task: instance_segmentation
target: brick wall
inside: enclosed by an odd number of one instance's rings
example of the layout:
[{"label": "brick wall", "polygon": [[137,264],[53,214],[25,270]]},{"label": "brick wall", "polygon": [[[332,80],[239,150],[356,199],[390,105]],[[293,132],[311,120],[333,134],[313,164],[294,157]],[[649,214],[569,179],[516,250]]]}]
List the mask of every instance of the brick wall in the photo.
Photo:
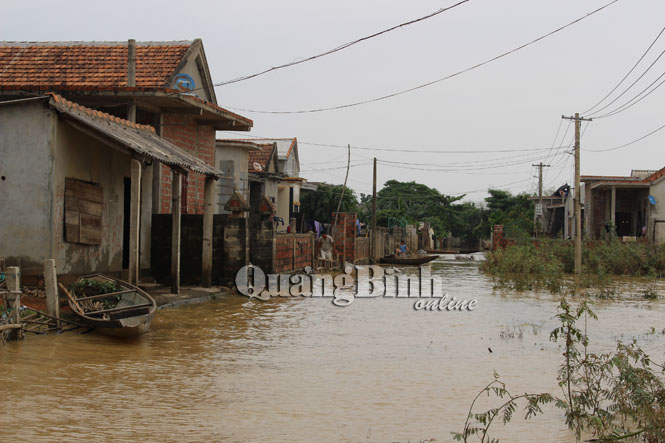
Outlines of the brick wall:
[{"label": "brick wall", "polygon": [[301,270],[308,266],[313,266],[312,259],[314,236],[313,234],[295,234],[295,257],[294,261],[296,270]]},{"label": "brick wall", "polygon": [[293,249],[294,235],[288,234],[277,234],[275,241],[275,255],[274,272],[276,273],[290,271],[293,269]]},{"label": "brick wall", "polygon": [[262,217],[256,214],[256,217],[250,217],[249,249],[250,261],[253,265],[260,267],[265,273],[273,273],[274,265],[273,261],[274,257],[275,243],[276,232],[275,232],[274,223],[270,217]]},{"label": "brick wall", "polygon": [[314,234],[277,234],[275,240],[275,264],[273,272],[277,273],[297,270],[301,270],[308,266],[313,266],[312,257],[314,238]]},{"label": "brick wall", "polygon": [[[356,227],[356,213],[339,213],[337,221],[337,227],[334,239],[335,252],[341,266],[342,262],[342,259],[351,263],[354,263],[355,259],[354,255],[355,249]],[[333,218],[336,216],[333,213]]]},{"label": "brick wall", "polygon": [[[215,142],[216,132],[212,126],[198,124],[192,115],[180,114],[163,114],[161,136],[193,155],[214,166]],[[197,173],[191,173],[183,179],[182,212],[189,214],[203,214],[204,196],[205,176]],[[164,214],[171,212],[171,187],[172,175],[169,167],[162,165],[162,171],[160,180],[160,212]]]}]

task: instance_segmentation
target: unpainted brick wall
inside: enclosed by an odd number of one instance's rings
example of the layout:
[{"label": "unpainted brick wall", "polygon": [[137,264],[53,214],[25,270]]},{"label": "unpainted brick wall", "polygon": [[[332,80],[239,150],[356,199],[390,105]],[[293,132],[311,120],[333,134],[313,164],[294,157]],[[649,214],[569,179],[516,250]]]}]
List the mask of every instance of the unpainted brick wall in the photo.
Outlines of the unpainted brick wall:
[{"label": "unpainted brick wall", "polygon": [[356,226],[356,213],[339,213],[337,220],[337,231],[334,237],[336,256],[340,262],[343,256],[344,260],[351,263],[355,263],[355,252]]},{"label": "unpainted brick wall", "polygon": [[275,255],[275,264],[274,273],[287,272],[297,270],[301,270],[308,266],[313,266],[312,255],[313,250],[314,234],[277,234],[275,241],[276,248]]},{"label": "unpainted brick wall", "polygon": [[274,258],[276,234],[275,232],[274,223],[270,217],[262,217],[258,216],[250,218],[250,235],[249,246],[250,262],[254,265],[259,267],[266,273],[275,273],[273,260]]},{"label": "unpainted brick wall", "polygon": [[[176,114],[163,114],[161,136],[193,155],[214,166],[215,143],[216,131],[212,126],[198,124],[194,119],[194,115]],[[204,196],[205,176],[197,173],[191,173],[183,179],[182,212],[189,214],[203,214]],[[164,214],[171,212],[171,190],[172,174],[170,168],[162,164],[160,184],[160,212]]]}]

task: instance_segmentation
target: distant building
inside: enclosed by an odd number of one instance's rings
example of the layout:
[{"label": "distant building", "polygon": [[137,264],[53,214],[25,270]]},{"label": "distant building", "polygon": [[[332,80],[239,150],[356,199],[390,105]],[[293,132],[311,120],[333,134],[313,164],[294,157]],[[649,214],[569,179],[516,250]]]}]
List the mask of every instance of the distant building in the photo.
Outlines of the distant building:
[{"label": "distant building", "polygon": [[593,239],[607,238],[614,231],[618,237],[629,237],[642,238],[652,244],[661,244],[665,242],[665,168],[658,170],[633,170],[630,176],[582,176],[581,179],[585,186],[586,213],[585,218],[585,232],[588,238]]}]

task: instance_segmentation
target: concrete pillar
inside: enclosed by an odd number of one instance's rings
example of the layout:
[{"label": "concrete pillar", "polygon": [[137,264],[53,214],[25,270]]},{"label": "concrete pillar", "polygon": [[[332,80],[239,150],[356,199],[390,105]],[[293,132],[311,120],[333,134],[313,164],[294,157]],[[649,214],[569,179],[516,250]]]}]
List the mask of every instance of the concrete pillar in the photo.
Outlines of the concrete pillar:
[{"label": "concrete pillar", "polygon": [[[59,318],[59,305],[58,292],[56,268],[54,259],[49,259],[44,262],[44,278],[46,297],[47,312],[51,317]],[[60,329],[60,321],[56,319],[56,326]]]},{"label": "concrete pillar", "polygon": [[[21,289],[20,280],[20,271],[18,267],[8,267],[6,271],[6,278],[7,290],[11,293],[9,296],[9,300],[14,300],[11,302],[12,314],[12,318],[11,322],[15,324],[20,324],[20,308],[21,304],[20,299],[20,293]],[[23,338],[23,333],[22,329],[12,329],[9,335],[9,340],[17,340]]]},{"label": "concrete pillar", "polygon": [[171,206],[172,212],[171,266],[171,292],[175,294],[179,294],[180,288],[180,251],[181,229],[181,175],[174,170],[172,173],[172,202]]},{"label": "concrete pillar", "polygon": [[612,185],[611,192],[610,213],[610,223],[613,228],[616,228],[616,187]]},{"label": "concrete pillar", "polygon": [[137,284],[139,277],[139,250],[140,228],[141,184],[142,161],[135,159],[131,159],[131,186],[130,209],[130,226],[129,249],[129,265],[128,280],[130,284]]},{"label": "concrete pillar", "polygon": [[203,287],[211,287],[212,283],[213,240],[213,222],[215,187],[215,180],[209,176],[205,178],[204,199],[203,230],[202,239],[203,237],[202,251],[202,275],[201,279]]}]

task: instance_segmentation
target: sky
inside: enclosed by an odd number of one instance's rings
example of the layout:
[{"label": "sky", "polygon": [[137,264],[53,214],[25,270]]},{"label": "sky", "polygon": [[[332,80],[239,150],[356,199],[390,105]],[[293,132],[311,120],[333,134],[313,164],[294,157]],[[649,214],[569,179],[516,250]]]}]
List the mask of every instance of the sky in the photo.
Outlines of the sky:
[{"label": "sky", "polygon": [[[248,111],[295,111],[342,105],[378,97],[426,83],[480,63],[550,32],[606,4],[612,0],[471,0],[439,15],[358,44],[328,56],[244,81],[215,88],[219,105],[255,120],[249,137],[298,137],[302,176],[312,181],[344,182],[347,146],[351,144],[351,164],[348,185],[358,193],[372,193],[372,157],[378,158],[378,185],[390,179],[421,182],[449,195],[466,194],[466,201],[482,201],[490,187],[530,193],[537,192],[537,169],[531,165],[541,161],[552,166],[544,169],[544,187],[547,192],[573,180],[573,159],[569,152],[574,127],[560,116],[586,112],[612,90],[641,57],[665,25],[665,3],[661,0],[622,0],[572,26],[508,56],[448,80],[386,100],[328,112],[288,114],[267,114]],[[81,1],[48,2],[3,0],[3,15],[15,19],[2,21],[0,41],[122,41],[132,38],[141,41],[202,39],[214,82],[222,82],[324,52],[345,43],[453,5],[460,0],[384,1],[251,0],[206,2],[130,1],[99,2]],[[665,124],[665,86],[623,112],[582,125],[581,174],[586,175],[629,175],[632,169],[658,169],[665,166],[665,129],[623,149],[592,153],[633,141]],[[610,111],[631,99],[665,72],[665,55],[632,88],[604,111]],[[664,34],[629,77],[604,104],[609,103],[635,81],[665,49]],[[237,133],[217,134],[221,137],[248,137]]]}]

